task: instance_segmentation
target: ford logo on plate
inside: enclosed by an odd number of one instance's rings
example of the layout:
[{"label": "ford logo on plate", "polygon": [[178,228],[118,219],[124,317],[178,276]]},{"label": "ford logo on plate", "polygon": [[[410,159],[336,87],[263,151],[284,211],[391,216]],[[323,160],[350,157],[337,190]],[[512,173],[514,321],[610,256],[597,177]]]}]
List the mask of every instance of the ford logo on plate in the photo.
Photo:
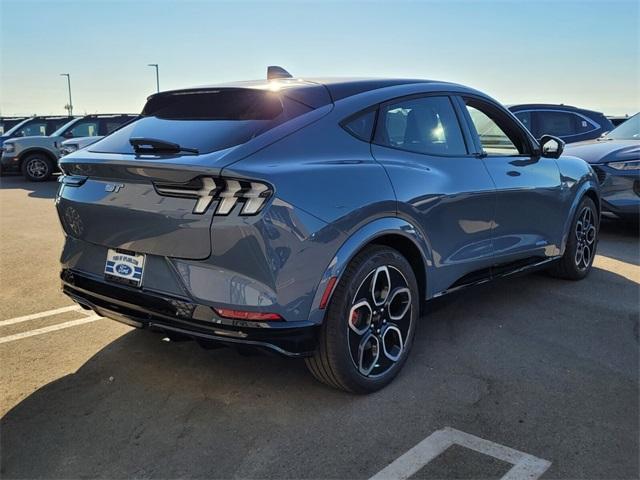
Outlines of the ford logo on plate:
[{"label": "ford logo on plate", "polygon": [[118,274],[125,276],[129,276],[132,272],[132,268],[129,266],[125,264],[117,264],[115,268]]}]

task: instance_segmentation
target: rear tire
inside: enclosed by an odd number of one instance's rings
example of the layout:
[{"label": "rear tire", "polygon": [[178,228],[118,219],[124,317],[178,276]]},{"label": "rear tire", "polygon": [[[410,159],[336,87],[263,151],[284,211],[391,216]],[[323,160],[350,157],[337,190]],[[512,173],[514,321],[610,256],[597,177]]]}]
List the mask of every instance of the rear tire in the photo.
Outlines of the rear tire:
[{"label": "rear tire", "polygon": [[561,258],[548,272],[553,276],[570,280],[580,280],[586,277],[591,270],[597,247],[600,222],[597,209],[593,201],[588,197],[584,197],[577,208],[571,227],[564,254]]},{"label": "rear tire", "polygon": [[320,330],[317,349],[312,357],[305,359],[308,369],[320,381],[332,387],[355,393],[369,393],[379,390],[391,382],[403,367],[412,346],[419,313],[419,292],[415,275],[408,261],[396,250],[382,246],[369,246],[358,254],[349,264],[334,291]]},{"label": "rear tire", "polygon": [[44,153],[34,153],[25,157],[21,166],[22,173],[25,179],[34,182],[43,182],[49,180],[52,176],[54,168],[53,167],[53,163]]}]

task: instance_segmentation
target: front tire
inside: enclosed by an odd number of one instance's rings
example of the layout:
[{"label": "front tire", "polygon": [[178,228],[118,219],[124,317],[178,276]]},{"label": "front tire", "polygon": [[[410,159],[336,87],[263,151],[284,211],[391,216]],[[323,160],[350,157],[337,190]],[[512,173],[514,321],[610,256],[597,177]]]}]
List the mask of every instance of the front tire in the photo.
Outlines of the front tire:
[{"label": "front tire", "polygon": [[419,313],[419,292],[415,275],[408,261],[396,250],[382,246],[371,246],[366,248],[351,261],[334,291],[319,335],[318,346],[314,355],[306,360],[307,367],[316,378],[329,386],[355,393],[371,393],[389,384],[402,368],[412,346]]},{"label": "front tire", "polygon": [[53,163],[44,153],[34,153],[29,155],[23,160],[21,168],[23,176],[27,180],[34,182],[43,182],[49,180],[53,173]]},{"label": "front tire", "polygon": [[598,211],[593,201],[588,197],[584,197],[578,207],[572,223],[564,254],[560,260],[549,270],[552,275],[556,277],[571,280],[580,280],[586,277],[591,270],[596,252],[599,230],[599,219]]}]

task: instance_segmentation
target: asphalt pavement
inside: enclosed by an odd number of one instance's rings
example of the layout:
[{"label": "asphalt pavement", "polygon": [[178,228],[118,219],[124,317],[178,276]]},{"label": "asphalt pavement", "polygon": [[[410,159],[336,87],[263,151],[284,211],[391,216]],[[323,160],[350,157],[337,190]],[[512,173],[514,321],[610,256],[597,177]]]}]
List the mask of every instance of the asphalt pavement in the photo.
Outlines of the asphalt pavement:
[{"label": "asphalt pavement", "polygon": [[17,177],[2,177],[0,185],[0,477],[4,478],[370,478],[391,464],[403,466],[403,454],[441,430],[468,433],[489,444],[489,455],[455,443],[419,468],[411,478],[501,478],[513,465],[499,453],[517,451],[547,466],[541,478],[633,479],[639,477],[639,360],[640,244],[637,226],[603,221],[599,254],[589,278],[579,282],[558,281],[541,273],[500,281],[431,302],[418,328],[415,345],[403,372],[388,388],[370,396],[355,396],[332,390],[314,381],[301,362],[267,355],[246,356],[230,349],[204,350],[192,342],[165,342],[161,336],[66,308],[73,305],[59,290],[58,260],[63,238],[52,203],[57,183],[30,184]]}]

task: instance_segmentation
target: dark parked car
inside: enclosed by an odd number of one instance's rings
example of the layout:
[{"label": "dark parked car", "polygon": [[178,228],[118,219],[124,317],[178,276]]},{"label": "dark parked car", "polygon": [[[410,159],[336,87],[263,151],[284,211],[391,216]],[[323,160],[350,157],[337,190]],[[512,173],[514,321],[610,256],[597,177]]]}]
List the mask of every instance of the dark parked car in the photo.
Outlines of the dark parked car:
[{"label": "dark parked car", "polygon": [[597,138],[614,128],[610,120],[601,113],[565,105],[533,104],[511,105],[509,108],[515,115],[529,130],[537,139],[546,134],[553,135],[560,138],[566,143],[570,143],[593,139]]},{"label": "dark parked car", "polygon": [[562,278],[581,279],[589,273],[594,258],[600,214],[597,178],[589,166],[579,158],[562,156],[563,142],[550,136],[537,141],[503,106],[480,92],[459,85],[434,81],[386,79],[279,79],[162,92],[149,97],[140,118],[99,141],[60,160],[63,175],[55,204],[67,239],[61,256],[63,291],[82,306],[128,324],[197,339],[200,343],[265,348],[290,357],[304,357],[315,377],[331,386],[355,392],[370,392],[383,387],[400,371],[409,353],[425,301],[490,279],[543,267]]},{"label": "dark parked car", "polygon": [[637,222],[640,218],[640,114],[636,114],[603,137],[596,140],[571,145],[567,147],[567,153],[582,158],[591,164],[597,175],[601,186],[602,204],[603,211],[613,214],[621,219]]},{"label": "dark parked car", "polygon": [[99,115],[89,115],[73,119],[66,117],[66,121],[57,129],[46,136],[22,136],[18,138],[12,138],[4,142],[1,163],[3,172],[21,172],[27,180],[38,182],[48,180],[57,170],[57,160],[63,153],[61,149],[63,140],[80,137],[101,136],[108,134],[137,116],[129,114],[101,114]]}]

